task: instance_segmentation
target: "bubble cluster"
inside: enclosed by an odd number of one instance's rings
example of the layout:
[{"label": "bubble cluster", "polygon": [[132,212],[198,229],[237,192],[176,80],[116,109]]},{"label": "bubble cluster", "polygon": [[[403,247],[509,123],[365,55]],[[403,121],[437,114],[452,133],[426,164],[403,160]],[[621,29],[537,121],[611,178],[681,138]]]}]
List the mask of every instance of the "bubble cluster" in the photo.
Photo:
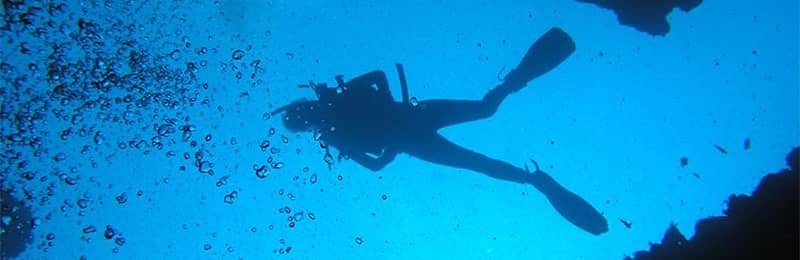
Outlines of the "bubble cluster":
[{"label": "bubble cluster", "polygon": [[[285,157],[301,153],[299,137],[271,127],[260,130],[258,137],[235,136],[221,131],[217,120],[241,108],[215,99],[221,92],[206,75],[217,75],[250,85],[252,89],[234,92],[242,101],[267,88],[262,78],[270,61],[251,46],[220,47],[210,32],[207,41],[198,41],[188,27],[185,31],[180,23],[186,21],[190,3],[177,2],[83,1],[54,0],[50,1],[3,1],[3,22],[0,26],[0,42],[4,59],[0,61],[0,148],[0,188],[16,197],[3,199],[4,211],[8,201],[19,201],[35,208],[17,206],[13,214],[4,214],[0,222],[6,227],[16,225],[28,244],[33,237],[41,252],[47,252],[57,244],[70,239],[110,248],[117,254],[126,243],[136,245],[141,236],[123,236],[118,227],[126,228],[119,221],[133,221],[106,215],[109,208],[131,209],[135,207],[159,205],[162,195],[190,181],[213,188],[213,202],[225,205],[241,204],[253,192],[238,186],[242,180],[258,180],[259,185],[274,185],[280,179],[299,186],[286,186],[280,193],[283,212],[272,213],[278,220],[267,229],[283,232],[309,224],[317,217],[302,203],[309,198],[301,185],[317,184],[327,176]],[[213,156],[240,149],[257,153],[262,156],[257,162],[232,161]],[[202,243],[203,251],[212,251],[212,244],[231,254],[242,251],[240,244]],[[137,172],[147,164],[137,156],[164,161],[169,167]],[[276,123],[269,113],[259,111],[253,119]],[[292,247],[281,240],[278,252],[282,254],[292,252]],[[34,230],[38,226],[53,227],[64,223],[71,225],[57,230]],[[4,257],[12,244],[4,240],[14,232],[3,232]],[[107,166],[121,164],[129,168],[108,171]],[[333,157],[325,150],[324,162],[330,167]],[[286,52],[287,57],[294,58],[293,52]],[[253,163],[252,172],[245,166]],[[185,224],[181,230],[190,230]]]}]

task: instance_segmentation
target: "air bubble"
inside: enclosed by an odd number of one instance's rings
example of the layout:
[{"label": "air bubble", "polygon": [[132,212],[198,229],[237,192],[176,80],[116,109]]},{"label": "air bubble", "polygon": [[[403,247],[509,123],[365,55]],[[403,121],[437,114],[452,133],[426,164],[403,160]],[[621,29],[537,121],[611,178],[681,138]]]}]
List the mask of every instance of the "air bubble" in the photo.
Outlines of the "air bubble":
[{"label": "air bubble", "polygon": [[116,234],[116,232],[111,225],[107,225],[106,228],[106,230],[104,232],[104,237],[107,239],[112,239]]},{"label": "air bubble", "polygon": [[245,54],[245,52],[237,49],[232,53],[232,57],[230,57],[234,60],[239,60],[243,58]]},{"label": "air bubble", "polygon": [[283,168],[284,164],[283,162],[274,162],[276,163],[272,163],[271,166],[274,169],[279,169]]},{"label": "air bubble", "polygon": [[119,246],[123,246],[125,244],[126,240],[124,237],[118,236],[115,240],[115,244],[117,244]]},{"label": "air bubble", "polygon": [[[201,161],[199,166],[198,168],[201,173],[210,173],[213,169],[213,163],[212,163],[208,161]],[[202,156],[201,157],[202,159]]]},{"label": "air bubble", "polygon": [[293,217],[294,221],[298,222],[302,220],[304,217],[304,215],[302,211],[300,212],[295,213],[292,217]]},{"label": "air bubble", "polygon": [[412,97],[410,100],[410,102],[413,107],[417,107],[419,104],[418,99],[416,97]]},{"label": "air bubble", "polygon": [[83,233],[87,234],[96,232],[96,228],[93,226],[91,225],[86,227],[82,229]]},{"label": "air bubble", "polygon": [[326,164],[331,165],[333,162],[333,157],[330,153],[326,153],[324,156],[324,160]]},{"label": "air bubble", "polygon": [[100,145],[102,145],[104,141],[104,139],[102,131],[97,131],[95,135],[93,139],[94,139],[95,144]]},{"label": "air bubble", "polygon": [[269,168],[265,165],[261,165],[260,167],[255,170],[255,172],[256,176],[260,179],[266,178],[268,175],[268,170]]},{"label": "air bubble", "polygon": [[116,197],[116,202],[117,200],[118,204],[125,204],[123,203],[127,202],[127,196],[126,192],[122,192],[121,194]]}]

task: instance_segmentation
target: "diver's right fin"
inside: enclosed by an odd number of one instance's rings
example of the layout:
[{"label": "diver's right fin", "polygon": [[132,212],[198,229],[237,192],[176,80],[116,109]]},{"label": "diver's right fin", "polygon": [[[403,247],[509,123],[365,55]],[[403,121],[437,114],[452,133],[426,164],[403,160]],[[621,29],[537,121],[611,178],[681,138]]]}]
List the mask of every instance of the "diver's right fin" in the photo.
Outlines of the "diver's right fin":
[{"label": "diver's right fin", "polygon": [[508,73],[504,79],[505,83],[510,87],[512,92],[517,91],[530,81],[554,69],[575,51],[576,47],[574,42],[568,34],[558,27],[553,27],[533,43],[517,67]]}]

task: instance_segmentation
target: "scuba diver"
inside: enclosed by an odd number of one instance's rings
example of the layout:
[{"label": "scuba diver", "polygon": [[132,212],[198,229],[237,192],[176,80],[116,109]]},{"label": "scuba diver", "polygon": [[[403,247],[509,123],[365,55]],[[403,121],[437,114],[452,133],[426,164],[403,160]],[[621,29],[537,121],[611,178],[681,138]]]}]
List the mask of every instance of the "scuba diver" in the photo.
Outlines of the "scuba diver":
[{"label": "scuba diver", "polygon": [[527,168],[523,169],[472,151],[452,143],[438,133],[439,129],[461,123],[490,117],[495,113],[503,100],[509,95],[522,89],[529,81],[552,70],[574,52],[575,46],[570,36],[557,27],[547,32],[532,45],[518,66],[504,77],[503,82],[490,91],[480,100],[439,100],[409,101],[404,72],[401,64],[397,65],[402,90],[403,102],[396,102],[391,95],[385,73],[381,71],[372,71],[344,83],[342,75],[335,76],[339,86],[330,89],[325,83],[299,86],[314,89],[318,100],[301,99],[272,111],[273,115],[285,112],[282,122],[292,132],[314,132],[314,138],[320,141],[323,147],[334,146],[340,153],[340,158],[348,158],[373,171],[378,171],[389,163],[401,152],[429,162],[479,172],[496,179],[532,185],[546,196],[558,213],[576,226],[596,236],[608,231],[607,220],[586,201],[561,186],[533,161],[535,170],[532,174]]}]

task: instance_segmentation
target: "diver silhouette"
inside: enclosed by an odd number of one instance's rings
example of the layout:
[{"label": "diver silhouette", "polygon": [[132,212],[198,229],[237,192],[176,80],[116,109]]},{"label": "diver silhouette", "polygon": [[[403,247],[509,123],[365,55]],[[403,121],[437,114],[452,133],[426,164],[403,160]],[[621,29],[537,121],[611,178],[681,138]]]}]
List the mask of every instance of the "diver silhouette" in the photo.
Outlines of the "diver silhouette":
[{"label": "diver silhouette", "polygon": [[552,70],[574,52],[575,46],[570,36],[558,28],[552,28],[537,40],[530,48],[518,66],[507,74],[500,85],[491,90],[480,100],[426,100],[418,102],[409,101],[403,65],[397,64],[404,102],[397,102],[392,98],[385,73],[381,71],[372,71],[344,83],[342,75],[335,76],[339,86],[330,89],[325,83],[299,86],[314,89],[318,100],[301,99],[274,110],[273,115],[284,112],[283,123],[292,132],[313,131],[315,137],[327,146],[337,147],[341,157],[348,158],[373,171],[378,171],[392,161],[398,153],[404,153],[429,162],[479,172],[496,179],[532,185],[546,196],[557,212],[576,226],[592,234],[599,235],[609,230],[606,219],[586,201],[561,186],[533,161],[536,170],[532,173],[526,168],[522,169],[464,148],[449,141],[438,133],[439,129],[460,123],[487,118],[494,114],[503,100],[509,95],[522,89],[529,81]]}]

